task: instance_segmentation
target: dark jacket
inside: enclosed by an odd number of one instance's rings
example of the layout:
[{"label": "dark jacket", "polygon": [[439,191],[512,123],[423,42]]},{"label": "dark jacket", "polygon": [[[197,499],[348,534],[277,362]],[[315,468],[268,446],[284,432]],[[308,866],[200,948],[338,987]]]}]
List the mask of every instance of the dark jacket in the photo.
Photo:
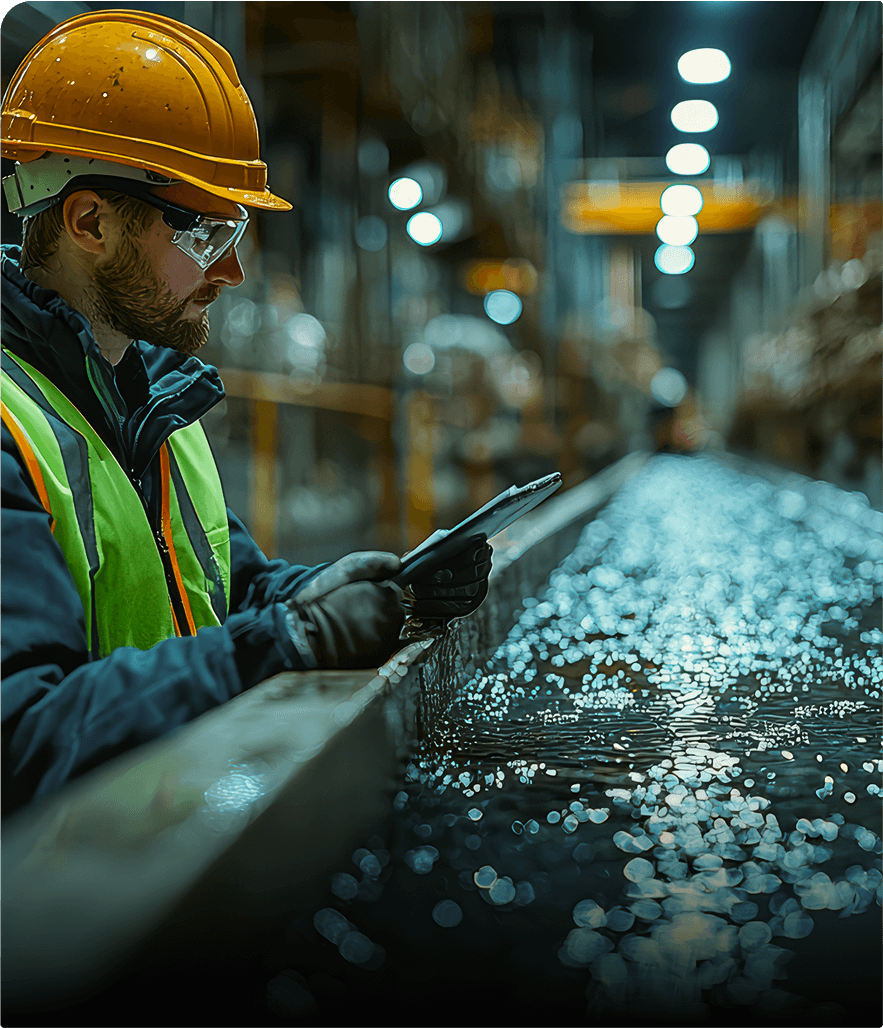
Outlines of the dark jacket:
[{"label": "dark jacket", "polygon": [[[101,660],[90,660],[81,601],[18,448],[4,424],[2,431],[2,748],[3,811],[5,815],[118,754],[159,737],[280,671],[304,667],[286,633],[282,602],[319,569],[294,566],[265,557],[240,521],[228,509],[231,555],[230,613],[223,625],[200,629],[195,636],[167,639],[146,652],[124,646]],[[2,345],[44,374],[67,395],[98,432],[141,490],[151,521],[159,516],[158,450],[171,432],[200,418],[225,396],[217,370],[193,357],[142,342],[133,343],[115,368],[101,354],[87,322],[55,293],[38,287],[19,272],[19,248],[6,246],[2,258]]]}]

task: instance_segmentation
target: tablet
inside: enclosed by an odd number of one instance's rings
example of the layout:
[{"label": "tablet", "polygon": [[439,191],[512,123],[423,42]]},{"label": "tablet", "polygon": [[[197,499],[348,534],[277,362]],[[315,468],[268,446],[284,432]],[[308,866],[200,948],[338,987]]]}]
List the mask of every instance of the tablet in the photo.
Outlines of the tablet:
[{"label": "tablet", "polygon": [[392,581],[403,587],[412,581],[428,564],[443,566],[446,559],[460,551],[468,538],[482,534],[489,539],[537,506],[561,486],[561,474],[556,472],[520,487],[514,486],[503,492],[463,521],[450,530],[439,530],[433,533],[403,558],[401,570]]}]

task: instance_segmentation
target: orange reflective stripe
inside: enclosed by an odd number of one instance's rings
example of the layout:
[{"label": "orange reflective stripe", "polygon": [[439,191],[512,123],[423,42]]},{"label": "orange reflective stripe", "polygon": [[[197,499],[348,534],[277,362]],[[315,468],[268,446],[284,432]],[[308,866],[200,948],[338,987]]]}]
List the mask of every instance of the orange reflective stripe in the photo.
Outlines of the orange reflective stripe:
[{"label": "orange reflective stripe", "polygon": [[[161,447],[160,454],[162,493],[162,529],[166,542],[175,579],[186,617],[191,635],[196,635],[196,628],[188,597],[184,587],[172,535],[170,515],[170,472],[167,446],[165,442]],[[176,618],[176,632],[178,627]]]},{"label": "orange reflective stripe", "polygon": [[2,420],[10,431],[24,459],[35,486],[42,505],[52,519],[50,528],[54,535],[55,523],[41,470],[28,435],[4,403],[0,402],[0,413]]},{"label": "orange reflective stripe", "polygon": [[170,598],[170,609],[174,627],[176,637],[181,637],[181,633],[180,628],[177,617],[175,612],[173,603]]}]

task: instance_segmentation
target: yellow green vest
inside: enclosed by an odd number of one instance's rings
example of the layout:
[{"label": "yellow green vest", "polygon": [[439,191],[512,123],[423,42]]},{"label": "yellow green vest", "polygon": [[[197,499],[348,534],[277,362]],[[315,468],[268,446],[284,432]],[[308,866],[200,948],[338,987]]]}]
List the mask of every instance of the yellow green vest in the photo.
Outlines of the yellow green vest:
[{"label": "yellow green vest", "polygon": [[[144,650],[169,637],[194,634],[200,627],[220,625],[227,617],[230,573],[229,529],[220,479],[204,431],[198,422],[174,432],[160,450],[162,524],[154,536],[141,497],[123,467],[75,406],[46,377],[17,356],[3,350],[2,415],[26,463],[82,601],[91,657],[98,660],[122,645]],[[168,576],[159,552],[160,545],[168,549]],[[171,601],[174,590],[180,617],[176,617]]]}]

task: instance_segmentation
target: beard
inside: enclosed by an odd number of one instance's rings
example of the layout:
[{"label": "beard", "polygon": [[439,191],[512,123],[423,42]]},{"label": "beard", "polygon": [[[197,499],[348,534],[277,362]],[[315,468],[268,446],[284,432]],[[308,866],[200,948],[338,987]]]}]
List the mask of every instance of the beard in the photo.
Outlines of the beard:
[{"label": "beard", "polygon": [[184,313],[189,303],[198,297],[200,301],[216,299],[220,294],[222,286],[206,285],[183,300],[176,299],[158,277],[147,259],[131,239],[123,238],[114,258],[98,262],[93,268],[92,283],[88,299],[89,316],[134,340],[139,339],[156,346],[171,348],[188,355],[193,355],[205,344],[209,336],[210,326],[207,309],[197,321],[185,320]]}]

